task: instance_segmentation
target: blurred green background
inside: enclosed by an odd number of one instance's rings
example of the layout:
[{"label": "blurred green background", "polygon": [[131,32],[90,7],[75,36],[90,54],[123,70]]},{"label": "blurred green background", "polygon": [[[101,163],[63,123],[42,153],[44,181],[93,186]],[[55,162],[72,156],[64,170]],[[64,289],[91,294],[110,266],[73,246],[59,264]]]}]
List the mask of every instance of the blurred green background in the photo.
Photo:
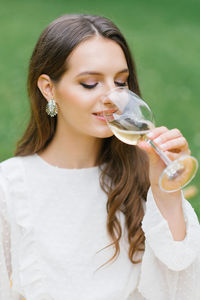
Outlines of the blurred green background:
[{"label": "blurred green background", "polygon": [[[91,1],[87,0],[66,1],[62,0],[36,0],[32,1],[26,0],[0,0],[0,35],[1,39],[0,56],[0,162],[12,156],[18,139],[22,134],[29,118],[29,108],[26,90],[26,81],[28,61],[39,34],[52,20],[65,13],[87,13],[103,15],[112,19],[121,29],[128,41],[135,58],[142,94],[153,109],[158,126],[164,125],[170,128],[178,127],[189,142],[193,155],[200,159],[200,75],[200,0],[194,0],[126,0],[122,1],[112,0]],[[200,218],[200,193],[190,200]],[[200,178],[199,173],[192,183],[200,189]]]}]

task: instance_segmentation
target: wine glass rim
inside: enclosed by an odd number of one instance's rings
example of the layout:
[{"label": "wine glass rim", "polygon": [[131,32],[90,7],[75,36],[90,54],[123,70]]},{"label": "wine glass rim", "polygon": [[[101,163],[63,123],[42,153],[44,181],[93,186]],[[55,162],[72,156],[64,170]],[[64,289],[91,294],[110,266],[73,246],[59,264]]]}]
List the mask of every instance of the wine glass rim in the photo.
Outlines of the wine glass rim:
[{"label": "wine glass rim", "polygon": [[122,90],[125,91],[123,90],[130,92],[131,92],[138,96],[139,98],[139,95],[138,95],[134,92],[128,88],[123,86],[117,86],[119,87],[114,87],[110,89],[105,93],[108,94],[114,91],[118,90]]},{"label": "wine glass rim", "polygon": [[102,100],[106,100],[104,99],[113,92],[121,90],[122,91],[126,91],[126,92],[134,94],[136,97],[144,101],[145,102],[140,96],[128,88],[123,86],[122,87],[118,86],[120,87],[115,87],[110,89],[107,91],[106,92],[102,97]]}]

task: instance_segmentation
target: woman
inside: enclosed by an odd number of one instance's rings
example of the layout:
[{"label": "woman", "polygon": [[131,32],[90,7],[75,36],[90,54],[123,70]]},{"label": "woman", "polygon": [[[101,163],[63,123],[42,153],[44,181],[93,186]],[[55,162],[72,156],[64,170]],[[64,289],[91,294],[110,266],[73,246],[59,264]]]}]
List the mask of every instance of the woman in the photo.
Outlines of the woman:
[{"label": "woman", "polygon": [[[53,22],[44,30],[35,47],[30,62],[28,82],[28,90],[31,103],[31,118],[23,137],[18,143],[15,156],[0,164],[1,242],[0,299],[23,299],[30,300],[97,299],[172,300],[197,299],[200,295],[198,284],[200,273],[200,227],[196,216],[190,204],[182,198],[182,194],[178,192],[168,194],[161,191],[158,186],[158,179],[164,167],[163,163],[145,142],[140,143],[140,148],[122,143],[113,136],[105,121],[101,111],[100,100],[107,91],[116,86],[125,86],[140,95],[134,64],[127,43],[117,27],[108,19],[96,16],[82,15],[64,15]],[[165,127],[159,127],[151,131],[150,136],[172,160],[190,152],[187,142],[178,129],[169,130]]]}]

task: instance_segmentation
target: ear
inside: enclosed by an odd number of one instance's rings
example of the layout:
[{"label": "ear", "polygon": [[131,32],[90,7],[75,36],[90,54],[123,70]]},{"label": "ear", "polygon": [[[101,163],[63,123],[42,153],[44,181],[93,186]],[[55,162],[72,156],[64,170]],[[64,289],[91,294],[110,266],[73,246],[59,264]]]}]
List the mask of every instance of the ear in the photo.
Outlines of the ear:
[{"label": "ear", "polygon": [[44,74],[41,74],[38,79],[37,84],[37,85],[45,99],[48,101],[51,101],[49,100],[53,99],[53,84],[51,79],[48,75]]}]

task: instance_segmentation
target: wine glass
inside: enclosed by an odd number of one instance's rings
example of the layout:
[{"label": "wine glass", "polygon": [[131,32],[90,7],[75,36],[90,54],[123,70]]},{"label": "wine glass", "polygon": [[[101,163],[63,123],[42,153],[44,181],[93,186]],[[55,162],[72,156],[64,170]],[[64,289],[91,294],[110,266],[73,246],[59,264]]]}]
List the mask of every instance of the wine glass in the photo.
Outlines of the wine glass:
[{"label": "wine glass", "polygon": [[167,192],[172,192],[177,191],[184,187],[192,180],[196,173],[198,168],[198,161],[193,157],[189,155],[184,155],[172,162],[159,148],[155,143],[146,136],[149,131],[155,127],[154,118],[153,114],[147,103],[136,94],[128,89],[123,87],[118,87],[109,91],[102,99],[102,107],[103,115],[109,127],[116,137],[123,142],[132,145],[136,145],[143,140],[147,141],[153,148],[155,152],[159,155],[166,165],[166,166],[159,179],[159,185],[161,190]]}]

